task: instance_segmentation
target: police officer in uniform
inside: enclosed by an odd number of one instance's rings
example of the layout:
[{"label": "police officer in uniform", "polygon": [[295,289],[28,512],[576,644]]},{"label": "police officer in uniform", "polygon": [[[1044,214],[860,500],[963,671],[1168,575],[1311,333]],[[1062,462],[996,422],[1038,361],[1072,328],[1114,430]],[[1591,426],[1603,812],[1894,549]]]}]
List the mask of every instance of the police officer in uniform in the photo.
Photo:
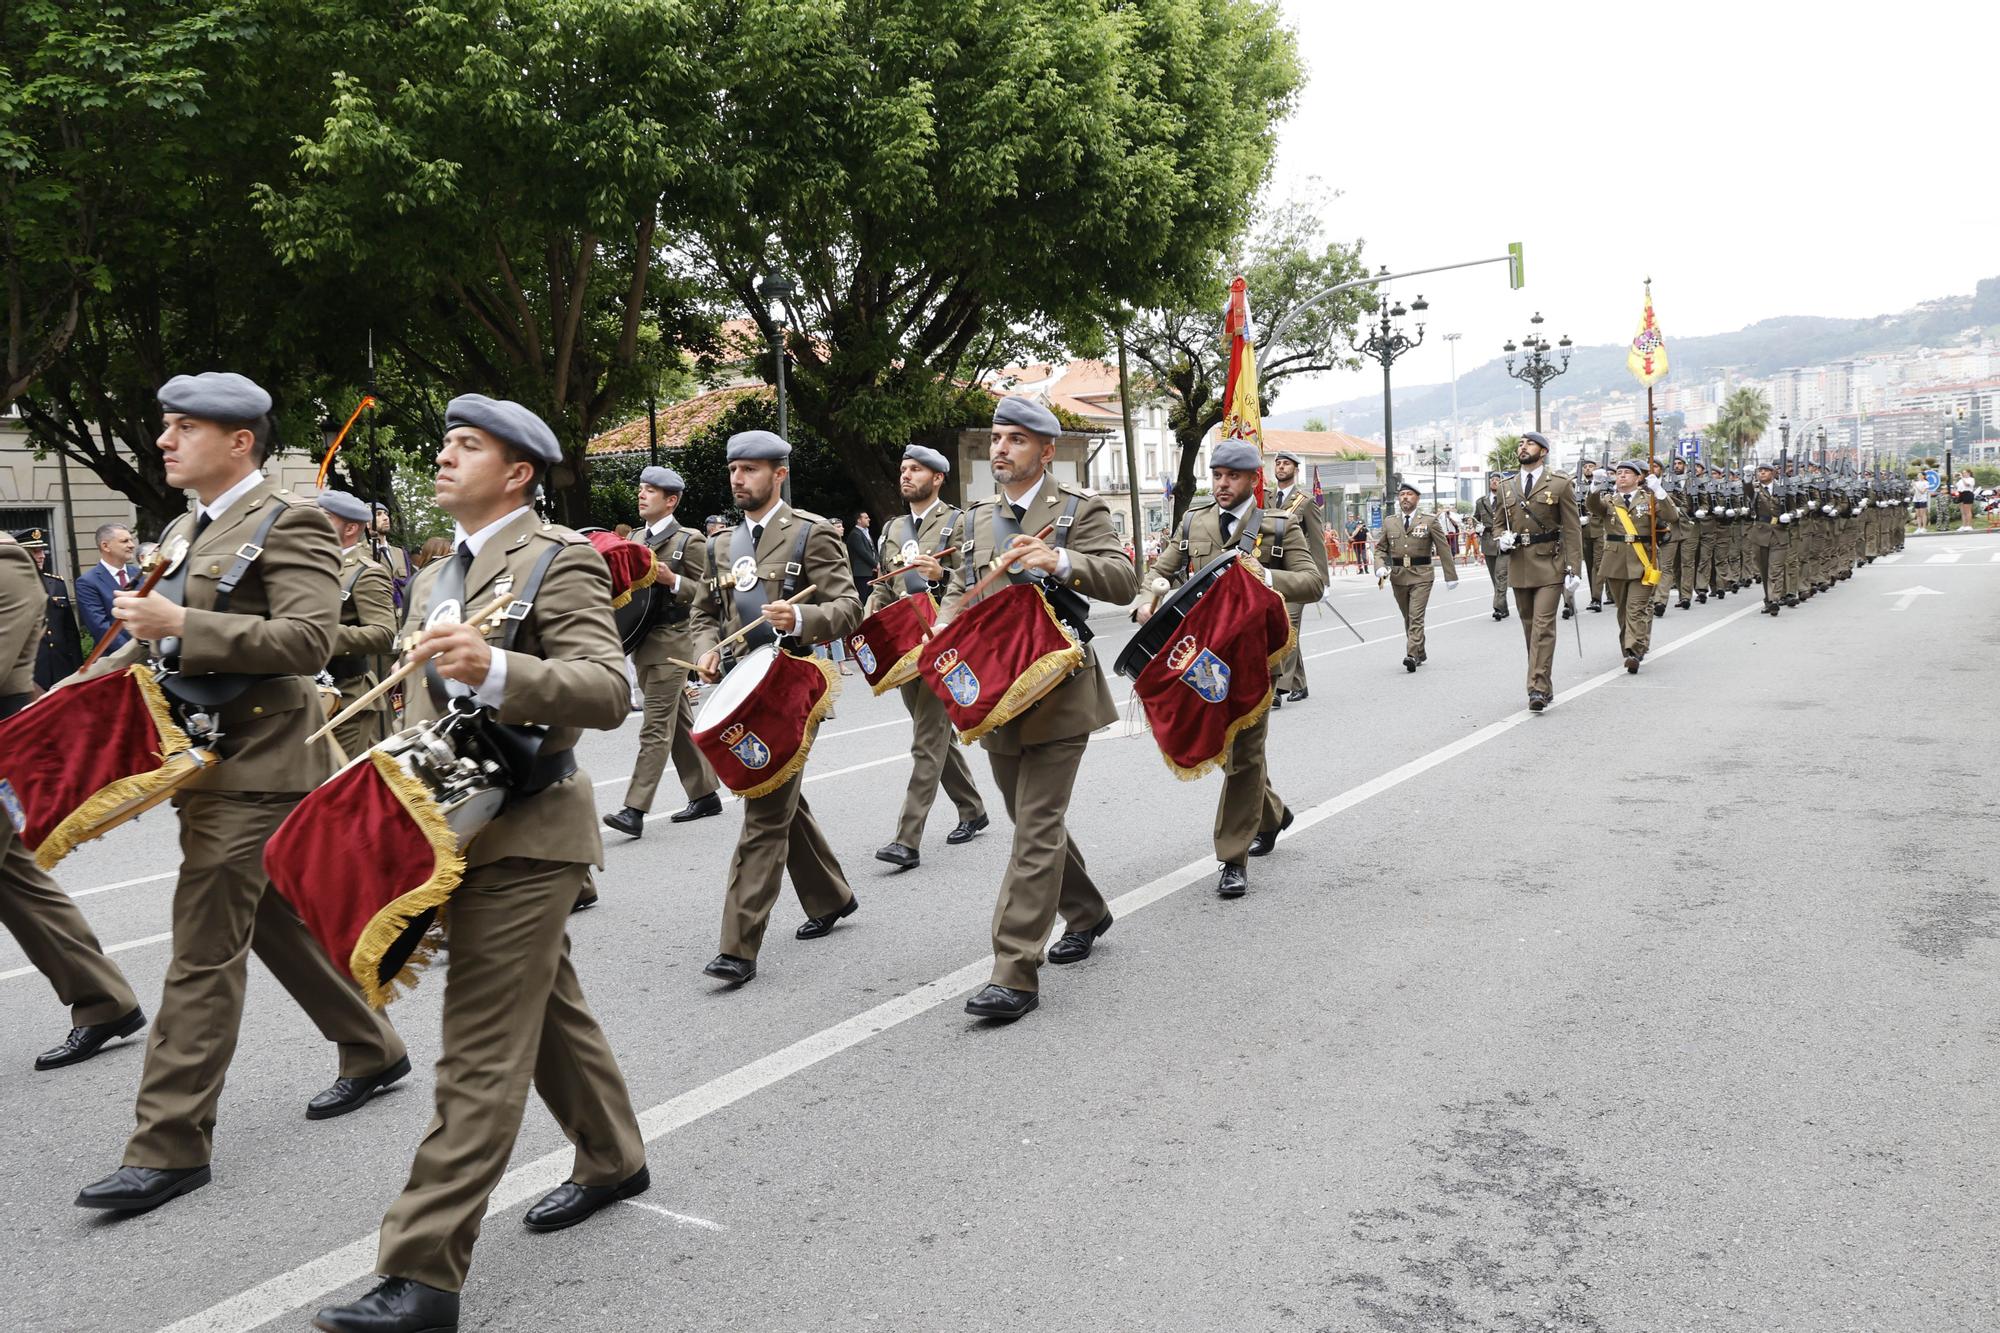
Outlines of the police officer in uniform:
[{"label": "police officer in uniform", "polygon": [[603,818],[607,827],[639,838],[669,756],[689,803],[668,817],[672,823],[683,823],[722,813],[719,780],[689,735],[691,709],[686,694],[687,670],[672,661],[693,662],[715,643],[713,619],[694,615],[697,601],[703,600],[702,572],[708,564],[708,537],[679,523],[677,509],[686,488],[682,477],[670,467],[650,466],[642,470],[637,497],[643,528],[633,536],[655,551],[656,585],[665,592],[666,603],[655,602],[660,618],[632,654],[644,703],[638,755],[621,810]]},{"label": "police officer in uniform", "polygon": [[[732,498],[745,516],[740,527],[713,539],[710,569],[720,571],[714,601],[699,614],[712,615],[721,633],[767,618],[740,643],[751,649],[776,640],[786,647],[803,647],[848,635],[862,618],[845,543],[825,517],[792,508],[780,496],[792,447],[773,432],[754,430],[731,435],[726,448]],[[857,908],[857,900],[802,791],[802,771],[774,791],[744,801],[741,833],[729,868],[718,956],[703,969],[707,975],[739,986],[756,975],[756,957],[787,870],[808,919],[794,932],[801,941],[822,938]],[[704,680],[721,679],[720,653],[711,648],[698,660]],[[806,587],[813,588],[809,601],[794,596]]]},{"label": "police officer in uniform", "polygon": [[[1645,464],[1631,458],[1617,463],[1612,485],[1598,479],[1587,499],[1606,536],[1605,571],[1618,621],[1625,669],[1634,674],[1649,649],[1653,606],[1653,586],[1648,584],[1647,575],[1663,579],[1655,550],[1654,531],[1665,534],[1680,516],[1659,474],[1648,474]],[[1639,489],[1642,475],[1646,491]]]},{"label": "police officer in uniform", "polygon": [[1549,445],[1539,432],[1530,432],[1521,439],[1519,472],[1502,486],[1500,499],[1504,528],[1497,543],[1511,554],[1509,581],[1522,622],[1528,657],[1527,686],[1530,710],[1542,711],[1553,698],[1552,674],[1558,606],[1582,584],[1577,575],[1583,563],[1584,540],[1578,514],[1579,504],[1569,477],[1548,467]]},{"label": "police officer in uniform", "polygon": [[[370,557],[366,537],[371,514],[367,503],[341,491],[324,491],[315,500],[331,520],[340,549],[340,611],[326,670],[340,694],[343,709],[377,684],[373,660],[391,655],[396,619],[390,570]],[[342,723],[333,734],[343,753],[351,759],[384,740],[392,724],[388,701],[382,698],[368,710]]]},{"label": "police officer in uniform", "polygon": [[[469,393],[450,402],[435,487],[437,505],[456,520],[455,551],[420,570],[410,588],[404,624],[413,659],[428,663],[408,705],[412,722],[427,722],[461,696],[493,710],[498,724],[546,728],[531,771],[520,778],[505,807],[466,847],[467,871],[449,903],[450,947],[432,1117],[404,1187],[381,1223],[376,1269],[383,1281],[351,1304],[319,1310],[313,1326],[329,1333],[441,1333],[458,1328],[460,1296],[490,1194],[506,1170],[532,1085],[577,1151],[571,1176],[528,1210],[523,1221],[532,1232],[562,1230],[649,1186],[642,1136],[623,1076],[585,999],[569,956],[566,918],[602,848],[591,781],[575,762],[574,746],[584,729],[616,729],[629,714],[629,696],[605,563],[580,533],[542,523],[529,503],[561,450],[548,425],[520,404]],[[462,615],[512,591],[516,606],[496,624],[465,624]]]},{"label": "police officer in uniform", "polygon": [[[1277,488],[1268,508],[1292,513],[1291,526],[1302,527],[1309,554],[1319,574],[1320,587],[1311,600],[1316,601],[1324,588],[1328,575],[1328,562],[1324,538],[1325,516],[1319,506],[1313,502],[1298,476],[1303,461],[1292,451],[1279,451],[1274,455],[1272,469]],[[1304,665],[1302,637],[1289,656],[1280,664],[1273,704],[1304,701],[1309,695]],[[1287,602],[1294,635],[1300,635],[1305,602]]]},{"label": "police officer in uniform", "polygon": [[1502,526],[1499,498],[1502,476],[1501,472],[1489,472],[1486,478],[1487,492],[1475,503],[1474,518],[1479,527],[1480,548],[1489,573],[1492,591],[1492,614],[1495,621],[1507,619],[1510,613],[1507,605],[1509,553],[1500,547],[1499,536]]},{"label": "police officer in uniform", "polygon": [[[59,1000],[71,1008],[72,1029],[62,1043],[36,1057],[34,1068],[48,1070],[90,1059],[108,1042],[136,1033],[146,1022],[135,995],[118,967],[104,953],[92,929],[77,906],[36,863],[5,817],[0,815],[0,920],[31,962],[51,982]],[[0,718],[10,717],[28,705],[38,692],[31,673],[42,635],[46,599],[33,558],[13,537],[0,533]]]},{"label": "police officer in uniform", "polygon": [[65,579],[47,569],[49,550],[42,528],[21,529],[13,534],[19,545],[29,553],[35,565],[44,601],[43,626],[34,667],[34,684],[44,691],[80,668],[84,656],[71,593]]},{"label": "police officer in uniform", "polygon": [[[963,845],[988,827],[990,821],[941,700],[918,678],[898,687],[912,721],[912,769],[894,839],[875,853],[876,859],[907,869],[919,864],[921,835],[940,783],[957,808],[958,823],[944,840],[950,845]],[[909,510],[903,518],[887,523],[876,550],[878,568],[902,571],[873,585],[867,592],[866,613],[873,615],[905,596],[936,596],[949,578],[937,552],[953,545],[963,527],[964,513],[938,498],[951,464],[942,453],[917,443],[905,447],[900,469],[899,491]]]},{"label": "police officer in uniform", "polygon": [[1426,609],[1435,581],[1433,562],[1442,565],[1448,591],[1457,588],[1458,577],[1447,535],[1433,514],[1418,512],[1419,488],[1407,479],[1398,486],[1398,513],[1385,518],[1376,548],[1378,587],[1382,576],[1388,579],[1405,625],[1407,651],[1402,663],[1407,672],[1413,672],[1427,660],[1424,632]]},{"label": "police officer in uniform", "polygon": [[[219,721],[221,761],[188,781],[175,795],[183,858],[173,900],[171,957],[137,1097],[137,1124],[119,1170],[80,1191],[79,1207],[142,1212],[209,1183],[213,1125],[225,1075],[237,1041],[251,949],[340,1051],[341,1078],[307,1104],[307,1119],[322,1119],[352,1111],[410,1070],[402,1041],[325,953],[262,872],[263,846],[301,798],[331,773],[329,749],[304,743],[324,717],[312,678],[326,663],[338,614],[337,551],[322,514],[275,487],[260,471],[269,449],[271,398],[240,374],[212,373],[172,378],[157,394],[166,423],[159,441],[168,484],[195,492],[196,509],[170,524],[160,543],[166,552],[188,543],[182,563],[153,592],[123,591],[113,601],[113,616],[134,638],[92,668],[99,675],[158,654],[190,684],[229,696],[211,706]],[[246,673],[239,694],[226,673]]]},{"label": "police officer in uniform", "polygon": [[[1312,559],[1304,525],[1281,506],[1261,511],[1254,502],[1254,485],[1261,465],[1255,448],[1242,440],[1222,439],[1211,453],[1211,496],[1195,500],[1183,518],[1179,540],[1166,543],[1149,571],[1150,580],[1167,580],[1197,572],[1233,545],[1258,561],[1266,583],[1289,603],[1317,602],[1326,578]],[[1214,848],[1219,863],[1218,896],[1240,898],[1247,890],[1247,857],[1267,855],[1295,818],[1269,781],[1266,753],[1268,713],[1237,733],[1223,762],[1224,780],[1214,827]],[[1149,607],[1139,611],[1141,624],[1153,614]]]},{"label": "police officer in uniform", "polygon": [[[990,983],[967,1001],[967,1013],[1011,1021],[1037,1008],[1042,947],[1059,912],[1069,929],[1048,954],[1048,962],[1065,965],[1086,959],[1113,921],[1066,826],[1066,813],[1089,735],[1118,718],[1097,655],[1086,645],[1084,665],[1022,714],[980,738],[1016,831],[992,920],[994,967]],[[941,617],[948,621],[961,609],[972,585],[1003,550],[1011,555],[1010,578],[1046,580],[1092,599],[1126,606],[1136,595],[1137,578],[1104,501],[1049,475],[1060,423],[1048,409],[1030,399],[1008,395],[996,403],[988,456],[999,493],[973,503]],[[1052,526],[1055,530],[1047,540],[1035,535]]]}]

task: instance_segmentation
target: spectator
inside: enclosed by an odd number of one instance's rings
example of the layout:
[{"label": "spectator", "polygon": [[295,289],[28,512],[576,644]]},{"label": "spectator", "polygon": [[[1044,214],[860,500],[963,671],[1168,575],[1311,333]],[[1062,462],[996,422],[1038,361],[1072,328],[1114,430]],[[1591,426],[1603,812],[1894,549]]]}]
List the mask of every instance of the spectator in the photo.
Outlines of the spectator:
[{"label": "spectator", "polygon": [[1350,558],[1358,573],[1365,574],[1367,569],[1367,550],[1369,529],[1365,517],[1358,516],[1348,531]]},{"label": "spectator", "polygon": [[137,543],[132,531],[121,523],[106,523],[95,529],[96,544],[100,554],[99,564],[84,572],[76,582],[76,599],[85,630],[94,641],[112,632],[112,650],[128,638],[124,629],[113,626],[112,601],[118,592],[137,586],[141,579],[140,568],[134,563]]},{"label": "spectator", "polygon": [[1920,470],[1911,482],[1910,502],[1915,522],[1915,530],[1919,533],[1927,532],[1928,512],[1931,496],[1927,475]]},{"label": "spectator", "polygon": [[1972,523],[1974,505],[1976,498],[1976,481],[1968,466],[1962,469],[1954,484],[1955,498],[1961,509],[1961,524],[1958,531],[1969,531]]},{"label": "spectator", "polygon": [[427,539],[420,548],[414,567],[420,570],[436,559],[450,554],[452,549],[450,539],[439,536]]},{"label": "spectator", "polygon": [[631,539],[632,530],[632,524],[621,522],[614,526],[613,531],[619,538],[628,540]]},{"label": "spectator", "polygon": [[[866,511],[856,514],[852,528],[845,530],[844,539],[847,543],[854,580],[865,603],[869,581],[880,571],[875,545],[875,535],[872,530],[870,516]],[[836,534],[843,532],[839,521],[835,519]]]},{"label": "spectator", "polygon": [[726,523],[724,516],[717,514],[711,514],[705,518],[703,526],[705,536],[712,538],[724,530]]}]

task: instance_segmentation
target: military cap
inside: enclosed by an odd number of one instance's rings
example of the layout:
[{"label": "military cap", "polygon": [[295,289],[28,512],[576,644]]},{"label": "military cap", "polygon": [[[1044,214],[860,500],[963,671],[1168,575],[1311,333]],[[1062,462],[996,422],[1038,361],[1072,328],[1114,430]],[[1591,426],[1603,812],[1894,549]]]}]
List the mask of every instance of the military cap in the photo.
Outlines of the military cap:
[{"label": "military cap", "polygon": [[1521,438],[1521,443],[1534,443],[1546,451],[1550,450],[1550,445],[1544,436],[1538,432],[1531,431],[1525,433]]},{"label": "military cap", "polygon": [[641,484],[649,485],[664,492],[684,492],[685,486],[683,478],[671,468],[656,465],[643,468],[639,478]]},{"label": "military cap", "polygon": [[43,529],[36,527],[28,527],[20,529],[12,530],[10,535],[22,546],[30,548],[46,548],[47,544]]},{"label": "military cap", "polygon": [[902,458],[906,461],[914,461],[935,472],[948,475],[951,470],[951,463],[941,452],[921,444],[911,443],[903,450]]},{"label": "military cap", "polygon": [[319,493],[315,499],[318,506],[334,517],[346,521],[364,523],[370,519],[372,512],[368,504],[349,494],[335,490],[327,490]]},{"label": "military cap", "polygon": [[197,417],[210,421],[230,423],[252,421],[269,413],[273,401],[266,391],[248,378],[232,372],[205,372],[198,375],[176,375],[158,390],[157,398],[163,410]]},{"label": "military cap", "polygon": [[761,430],[751,430],[731,435],[726,444],[726,461],[771,461],[781,463],[788,461],[792,447],[780,436],[772,432]]},{"label": "military cap", "polygon": [[1642,477],[1647,471],[1646,465],[1642,460],[1628,458],[1619,460],[1615,465],[1615,469],[1629,470]]},{"label": "military cap", "polygon": [[1019,426],[1033,433],[1049,437],[1059,435],[1062,429],[1059,421],[1049,409],[1028,398],[1020,396],[1006,396],[997,400],[992,421],[995,426],[1011,424]]},{"label": "military cap", "polygon": [[1240,439],[1224,439],[1217,442],[1211,451],[1211,467],[1243,471],[1261,471],[1262,463],[1259,453],[1253,445]]},{"label": "military cap", "polygon": [[469,426],[483,431],[521,450],[542,464],[553,464],[561,460],[561,449],[552,430],[539,416],[520,404],[475,393],[461,395],[451,400],[446,409],[446,427]]},{"label": "military cap", "polygon": [[1303,460],[1298,453],[1288,450],[1280,450],[1273,455],[1273,459],[1283,459],[1291,461],[1297,466],[1303,466]]},{"label": "military cap", "polygon": [[1399,493],[1405,491],[1421,497],[1422,492],[1418,485],[1409,480],[1405,479],[1400,482],[1397,488]]}]

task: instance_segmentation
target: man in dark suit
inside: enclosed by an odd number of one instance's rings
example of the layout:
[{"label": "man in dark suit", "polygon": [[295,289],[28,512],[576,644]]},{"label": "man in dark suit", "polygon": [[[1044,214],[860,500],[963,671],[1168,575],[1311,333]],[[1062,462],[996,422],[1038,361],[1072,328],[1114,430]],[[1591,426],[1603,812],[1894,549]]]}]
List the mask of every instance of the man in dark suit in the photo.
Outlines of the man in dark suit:
[{"label": "man in dark suit", "polygon": [[81,666],[83,653],[73,600],[67,582],[48,568],[49,549],[45,534],[39,527],[17,530],[13,535],[30,554],[37,568],[45,599],[45,621],[34,669],[34,681],[38,688],[46,690]]},{"label": "man in dark suit", "polygon": [[865,601],[871,581],[880,571],[875,547],[876,535],[872,528],[870,516],[866,511],[857,514],[843,536],[848,549],[850,565],[856,586]]},{"label": "man in dark suit", "polygon": [[79,577],[76,584],[76,600],[84,628],[95,641],[109,632],[115,636],[109,649],[120,648],[128,635],[112,621],[112,604],[117,593],[136,586],[141,580],[140,570],[134,563],[137,541],[130,528],[118,523],[105,523],[98,528],[95,535],[101,561]]}]

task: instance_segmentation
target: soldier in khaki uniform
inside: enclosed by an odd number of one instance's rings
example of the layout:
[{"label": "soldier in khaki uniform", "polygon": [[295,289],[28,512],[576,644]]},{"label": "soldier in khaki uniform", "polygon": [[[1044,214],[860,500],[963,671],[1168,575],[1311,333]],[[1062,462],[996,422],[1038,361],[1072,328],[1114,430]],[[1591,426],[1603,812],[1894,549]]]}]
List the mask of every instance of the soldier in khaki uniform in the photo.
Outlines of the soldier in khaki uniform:
[{"label": "soldier in khaki uniform", "polygon": [[[780,496],[791,450],[786,440],[760,429],[731,436],[726,449],[732,497],[746,517],[738,529],[713,539],[711,568],[720,570],[714,601],[697,614],[714,616],[716,629],[727,632],[765,616],[769,621],[740,641],[747,649],[774,641],[802,647],[846,636],[861,620],[861,606],[844,542],[827,519],[789,506]],[[718,955],[703,971],[738,986],[755,976],[757,954],[787,870],[808,919],[794,933],[802,941],[823,938],[859,905],[802,791],[802,771],[773,792],[743,801],[744,822],[729,870]],[[720,654],[711,648],[699,660],[702,676],[711,682],[721,679]],[[810,601],[794,596],[810,585]]]},{"label": "soldier in khaki uniform", "polygon": [[1674,458],[1670,473],[1656,459],[1650,464],[1649,473],[1660,478],[1671,498],[1678,518],[1670,525],[1663,521],[1659,538],[1658,567],[1662,576],[1653,590],[1651,613],[1656,618],[1664,616],[1670,601],[1679,609],[1691,609],[1694,586],[1694,566],[1698,543],[1692,512],[1695,506],[1689,498],[1687,467],[1685,460]]},{"label": "soldier in khaki uniform", "polygon": [[[1254,448],[1241,440],[1222,440],[1211,454],[1211,496],[1194,501],[1184,517],[1178,541],[1166,543],[1149,571],[1149,581],[1170,580],[1195,573],[1233,545],[1260,564],[1267,584],[1290,604],[1316,601],[1325,588],[1324,576],[1313,561],[1304,527],[1285,509],[1260,510],[1254,503],[1254,487],[1260,461]],[[1217,892],[1223,898],[1241,897],[1247,890],[1247,857],[1267,855],[1294,817],[1269,781],[1266,753],[1269,714],[1237,733],[1223,762],[1225,776],[1214,825],[1214,848],[1220,865]],[[1152,608],[1142,607],[1137,616],[1142,624],[1151,617]]]},{"label": "soldier in khaki uniform", "polygon": [[[72,1030],[60,1045],[36,1057],[35,1069],[48,1070],[89,1059],[109,1041],[136,1033],[146,1022],[135,996],[119,968],[105,955],[91,927],[74,903],[36,863],[8,820],[0,816],[0,919],[33,965],[49,979],[60,1001],[71,1008]],[[9,717],[26,707],[37,694],[32,675],[40,639],[46,601],[34,561],[11,536],[0,532],[0,718]]]},{"label": "soldier in khaki uniform", "polygon": [[[458,697],[492,709],[499,725],[546,728],[532,770],[513,789],[508,805],[465,847],[467,870],[448,907],[450,942],[432,1120],[417,1149],[405,1187],[383,1218],[376,1267],[384,1281],[354,1302],[320,1310],[313,1325],[330,1333],[429,1333],[457,1329],[461,1290],[490,1194],[506,1170],[532,1085],[577,1151],[571,1177],[528,1210],[524,1225],[538,1233],[562,1229],[649,1187],[643,1142],[624,1079],[581,990],[570,959],[565,920],[593,864],[603,861],[592,786],[572,752],[584,729],[616,729],[630,711],[605,562],[579,533],[541,523],[529,503],[561,449],[547,425],[521,405],[471,394],[450,402],[435,486],[437,505],[456,520],[455,552],[421,569],[408,591],[404,639],[427,668],[412,681],[408,711],[413,724],[433,720]],[[462,615],[512,591],[515,607],[496,624],[463,624]]]},{"label": "soldier in khaki uniform", "polygon": [[[1065,824],[1067,809],[1090,733],[1118,718],[1097,656],[1086,644],[1084,665],[1018,717],[980,738],[1015,831],[992,922],[994,968],[990,983],[967,1001],[967,1012],[983,1017],[1015,1019],[1036,1008],[1043,945],[1059,912],[1069,929],[1047,955],[1050,963],[1065,964],[1084,960],[1113,920]],[[962,608],[971,587],[1003,550],[1012,554],[1010,578],[1048,582],[1095,600],[1128,605],[1137,593],[1137,578],[1103,500],[1055,480],[1049,473],[1060,424],[1052,412],[1033,400],[1009,395],[999,400],[994,413],[989,458],[999,493],[973,503],[940,618],[948,621]],[[1047,541],[1035,535],[1052,526],[1055,530]]]},{"label": "soldier in khaki uniform", "polygon": [[1758,578],[1763,587],[1764,613],[1777,616],[1781,605],[1795,605],[1786,577],[1787,551],[1792,535],[1789,528],[1794,518],[1788,504],[1781,496],[1775,468],[1770,463],[1758,465],[1757,483],[1750,497],[1748,539],[1756,553]]},{"label": "soldier in khaki uniform", "polygon": [[[1291,525],[1302,528],[1310,556],[1319,575],[1320,587],[1310,600],[1316,601],[1324,589],[1328,575],[1328,562],[1325,543],[1325,516],[1303,485],[1298,474],[1303,461],[1291,451],[1280,451],[1273,456],[1272,470],[1277,486],[1270,498],[1269,510],[1292,513]],[[1273,703],[1274,709],[1284,702],[1299,702],[1309,697],[1304,665],[1302,637],[1291,653],[1280,665]],[[1301,633],[1305,601],[1288,601],[1288,610],[1295,636]]]},{"label": "soldier in khaki uniform", "polygon": [[[377,684],[373,661],[391,654],[395,631],[392,578],[387,568],[370,558],[365,540],[370,511],[365,502],[339,491],[322,492],[315,500],[331,520],[340,549],[340,613],[326,670],[340,693],[343,708]],[[344,755],[351,759],[376,745],[388,735],[392,722],[386,697],[363,713],[343,723],[333,734]]]},{"label": "soldier in khaki uniform", "polygon": [[[1587,511],[1584,496],[1600,466],[1596,460],[1585,457],[1580,460],[1578,476],[1573,486],[1584,545],[1583,567],[1589,600],[1588,610],[1601,613],[1605,590],[1602,563],[1605,547],[1604,534]],[[1574,615],[1574,608],[1566,602],[1561,613],[1563,620]]]},{"label": "soldier in khaki uniform", "polygon": [[1419,489],[1406,480],[1398,486],[1398,512],[1385,518],[1376,545],[1378,588],[1383,577],[1388,580],[1406,628],[1406,654],[1402,663],[1407,672],[1413,672],[1427,660],[1424,626],[1427,607],[1435,581],[1434,562],[1443,566],[1447,590],[1456,589],[1458,576],[1447,535],[1434,514],[1418,512]]},{"label": "soldier in khaki uniform", "polygon": [[1507,619],[1510,613],[1507,603],[1509,553],[1501,548],[1499,542],[1502,520],[1499,502],[1502,474],[1498,472],[1489,472],[1486,479],[1488,492],[1475,503],[1474,519],[1479,529],[1480,549],[1488,570],[1492,588],[1492,614],[1495,621]]},{"label": "soldier in khaki uniform", "polygon": [[1553,698],[1552,674],[1558,606],[1582,584],[1577,576],[1583,562],[1584,541],[1578,515],[1579,504],[1569,477],[1548,468],[1549,445],[1543,435],[1533,431],[1522,437],[1519,472],[1502,485],[1500,502],[1504,526],[1497,545],[1511,554],[1509,581],[1521,619],[1528,655],[1527,685],[1530,710],[1542,711]]},{"label": "soldier in khaki uniform", "polygon": [[656,583],[668,596],[664,608],[656,601],[660,619],[631,654],[644,700],[638,755],[621,810],[603,818],[607,827],[638,838],[670,755],[689,804],[668,818],[678,824],[722,813],[716,773],[689,735],[691,711],[686,692],[687,670],[673,661],[692,662],[715,644],[714,621],[695,614],[708,557],[707,536],[679,523],[676,510],[685,490],[683,479],[671,468],[651,465],[642,471],[636,499],[644,528],[633,536],[655,551]]},{"label": "soldier in khaki uniform", "polygon": [[[1646,475],[1646,465],[1630,458],[1617,463],[1613,485],[1597,482],[1587,500],[1604,530],[1606,542],[1605,571],[1617,615],[1626,671],[1635,673],[1649,648],[1653,609],[1653,586],[1646,579],[1660,577],[1654,533],[1665,534],[1680,516],[1659,475]],[[1645,490],[1639,488],[1643,475]]]},{"label": "soldier in khaki uniform", "polygon": [[[989,819],[941,700],[918,678],[898,688],[912,721],[912,769],[894,839],[875,853],[876,859],[907,869],[919,865],[922,833],[941,781],[960,818],[945,840],[948,845],[963,845],[989,826]],[[954,544],[963,526],[964,513],[938,499],[941,486],[951,467],[948,459],[936,450],[917,444],[906,445],[900,468],[899,490],[909,509],[904,517],[886,524],[877,546],[878,568],[903,571],[865,590],[867,614],[876,614],[904,596],[935,596],[948,579],[937,552]]]},{"label": "soldier in khaki uniform", "polygon": [[172,904],[172,953],[137,1097],[137,1127],[125,1149],[124,1167],[80,1192],[78,1206],[142,1212],[208,1183],[215,1113],[239,1028],[251,949],[340,1051],[341,1078],[307,1104],[308,1119],[350,1112],[410,1069],[403,1043],[270,886],[262,867],[263,846],[304,794],[330,775],[330,750],[304,742],[324,717],[312,678],[326,663],[338,612],[337,551],[326,519],[261,476],[270,433],[269,394],[239,374],[177,376],[158,392],[166,423],[160,441],[168,484],[194,491],[198,509],[169,525],[160,545],[168,553],[187,540],[185,559],[152,593],[119,592],[112,614],[134,638],[92,668],[100,675],[156,654],[195,687],[227,693],[237,672],[243,689],[211,707],[219,723],[221,761],[184,784],[173,798],[180,824],[182,862]]}]

